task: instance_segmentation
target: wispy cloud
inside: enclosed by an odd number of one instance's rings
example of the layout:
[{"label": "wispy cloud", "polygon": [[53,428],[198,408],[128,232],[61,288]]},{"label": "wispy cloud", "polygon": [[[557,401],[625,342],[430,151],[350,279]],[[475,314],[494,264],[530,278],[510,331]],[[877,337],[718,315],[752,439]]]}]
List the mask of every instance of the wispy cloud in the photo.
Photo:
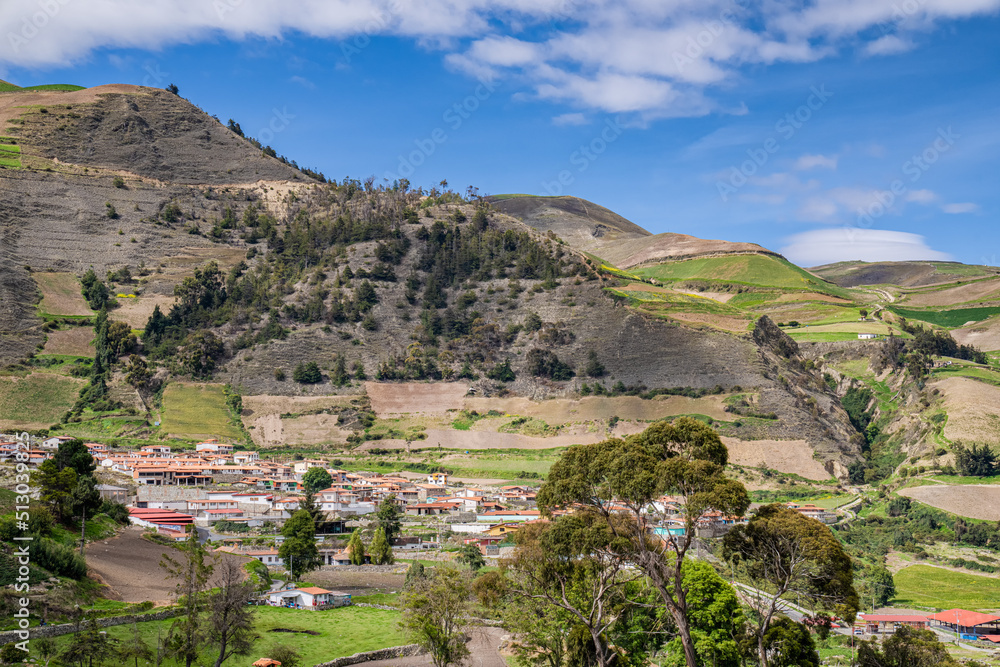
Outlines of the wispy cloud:
[{"label": "wispy cloud", "polygon": [[816,154],[818,155],[803,155],[795,162],[795,169],[800,171],[818,168],[825,168],[834,170],[837,168],[838,160],[837,156],[827,156]]},{"label": "wispy cloud", "polygon": [[588,123],[586,116],[582,113],[576,112],[578,113],[568,113],[555,116],[552,120],[553,124],[560,126],[577,126],[584,125]]},{"label": "wispy cloud", "polygon": [[290,78],[290,81],[310,90],[316,90],[316,84],[304,77],[297,75],[295,75]]},{"label": "wispy cloud", "polygon": [[980,209],[979,205],[972,203],[953,203],[945,205],[941,207],[943,212],[949,214],[962,214],[977,213]]},{"label": "wispy cloud", "polygon": [[786,239],[786,244],[779,251],[791,261],[802,266],[816,266],[843,261],[886,261],[931,260],[947,261],[953,259],[952,255],[932,249],[923,236],[913,233],[885,230],[845,228],[813,230],[794,235]]}]

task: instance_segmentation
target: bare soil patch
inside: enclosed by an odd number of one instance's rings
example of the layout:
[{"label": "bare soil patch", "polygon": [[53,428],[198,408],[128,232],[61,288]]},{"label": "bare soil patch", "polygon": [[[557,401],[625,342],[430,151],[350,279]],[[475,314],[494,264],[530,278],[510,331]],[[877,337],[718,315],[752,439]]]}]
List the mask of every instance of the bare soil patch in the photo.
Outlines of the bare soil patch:
[{"label": "bare soil patch", "polygon": [[1000,444],[1000,388],[968,378],[952,377],[933,383],[933,387],[941,390],[945,396],[945,407],[948,417],[944,432],[945,437],[952,441],[957,440],[984,443],[995,446]]},{"label": "bare soil patch", "polygon": [[743,319],[705,313],[688,312],[678,311],[672,309],[665,314],[669,317],[683,322],[697,324],[704,324],[716,328],[735,333],[745,332],[748,328],[749,322]]},{"label": "bare soil patch", "polygon": [[1000,289],[1000,279],[991,279],[958,286],[951,288],[935,291],[910,295],[905,302],[908,306],[930,307],[943,306],[952,307],[957,304],[986,299],[990,297],[996,298]]},{"label": "bare soil patch", "polygon": [[1000,318],[994,318],[967,328],[958,329],[951,332],[956,341],[962,344],[973,345],[983,350],[989,351],[1000,350]]},{"label": "bare soil patch", "polygon": [[[345,442],[349,432],[338,428],[338,416],[319,412],[328,408],[348,405],[355,396],[295,397],[270,395],[244,396],[243,421],[255,443],[261,446],[273,446],[281,444],[320,444]],[[296,416],[282,418],[283,413]]]},{"label": "bare soil patch", "polygon": [[59,105],[89,103],[97,101],[99,95],[113,93],[142,94],[145,90],[138,86],[123,84],[110,84],[72,92],[58,91],[42,91],[12,92],[0,94],[0,124],[21,116],[25,111],[22,107],[48,104]]},{"label": "bare soil patch", "polygon": [[619,289],[626,292],[630,291],[652,293],[668,295],[676,295],[702,297],[714,300],[722,303],[726,303],[735,295],[731,293],[704,291],[705,292],[686,292],[681,290],[677,290],[641,283],[633,283]]},{"label": "bare soil patch", "polygon": [[825,294],[813,292],[808,292],[802,293],[794,292],[781,294],[776,301],[780,303],[787,302],[822,301],[823,302],[837,304],[845,304],[850,302],[845,299]]},{"label": "bare soil patch", "polygon": [[[467,646],[472,657],[469,663],[479,667],[504,667],[508,664],[499,647],[505,644],[505,637],[509,638],[508,632],[501,628],[482,626],[475,626],[468,631],[469,640]],[[432,667],[433,663],[431,656],[425,653],[421,655],[377,661],[371,661],[364,663],[365,667]]]},{"label": "bare soil patch", "polygon": [[721,437],[729,451],[729,459],[731,463],[747,467],[757,467],[761,465],[789,474],[796,474],[805,478],[819,481],[829,479],[831,476],[820,462],[813,458],[813,449],[806,440],[759,440],[747,441],[729,437]]},{"label": "bare soil patch", "polygon": [[171,295],[161,294],[143,294],[135,298],[118,298],[119,307],[113,311],[112,319],[124,321],[133,329],[142,330],[146,325],[156,306],[160,307],[161,312],[166,315],[176,299]]},{"label": "bare soil patch", "polygon": [[468,391],[469,385],[462,383],[408,383],[398,384],[366,382],[365,387],[372,404],[372,408],[379,417],[395,414],[409,413],[414,414],[442,414],[450,410],[456,410],[462,408],[462,402]]},{"label": "bare soil patch", "polygon": [[69,316],[91,316],[95,313],[90,309],[82,295],[80,282],[74,274],[65,272],[55,272],[51,273],[35,273],[31,275],[44,295],[39,307],[41,312],[52,315]]},{"label": "bare soil patch", "polygon": [[401,563],[397,572],[390,573],[386,572],[344,571],[334,567],[325,567],[308,573],[307,577],[308,581],[322,587],[355,595],[367,595],[379,592],[399,591],[403,586],[407,564]]},{"label": "bare soil patch", "polygon": [[94,357],[95,349],[93,345],[94,333],[93,327],[74,326],[64,330],[52,331],[47,334],[47,340],[42,354]]},{"label": "bare soil patch", "polygon": [[931,506],[957,515],[975,519],[994,521],[1000,520],[1000,486],[994,485],[928,485],[900,490],[898,494],[914,499]]},{"label": "bare soil patch", "polygon": [[[165,571],[158,565],[165,554],[177,558],[178,552],[171,547],[155,544],[142,538],[143,529],[132,527],[123,531],[120,536],[104,541],[88,544],[85,552],[88,568],[112,589],[113,594],[117,599],[127,602],[151,601],[164,604],[169,603],[173,597],[175,582],[165,578]],[[236,559],[241,564],[248,559],[228,554],[219,554],[224,558]],[[210,581],[209,586],[218,585]]]},{"label": "bare soil patch", "polygon": [[702,414],[720,420],[728,420],[732,416],[724,410],[724,396],[720,395],[694,399],[683,396],[662,396],[649,401],[633,396],[609,397],[584,397],[580,399],[553,399],[537,402],[526,398],[511,398],[499,399],[470,397],[463,401],[463,408],[483,413],[494,410],[514,415],[534,417],[553,425],[584,421],[603,420],[616,416],[623,420],[650,421],[677,415]]}]

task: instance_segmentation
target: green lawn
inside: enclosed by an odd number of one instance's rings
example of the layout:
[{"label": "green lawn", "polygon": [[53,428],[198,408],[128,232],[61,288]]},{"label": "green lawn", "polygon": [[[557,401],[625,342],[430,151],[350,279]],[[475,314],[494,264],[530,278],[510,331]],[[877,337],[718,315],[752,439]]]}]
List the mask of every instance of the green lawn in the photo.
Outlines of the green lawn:
[{"label": "green lawn", "polygon": [[969,322],[979,322],[1000,313],[1000,307],[990,307],[968,308],[938,311],[930,310],[920,310],[890,307],[893,312],[908,319],[922,321],[948,328],[960,327]]},{"label": "green lawn", "polygon": [[[260,638],[250,656],[232,658],[223,664],[232,667],[242,667],[268,655],[268,649],[277,644],[286,644],[301,653],[301,667],[308,667],[355,653],[406,644],[407,640],[398,627],[399,612],[357,607],[352,606],[322,611],[268,607],[258,607],[256,628]],[[159,632],[165,638],[173,619],[141,623],[137,626],[148,644],[155,647]],[[106,629],[109,635],[120,639],[131,635],[132,627],[125,625]],[[198,662],[203,665],[214,663],[216,655],[207,646]],[[58,652],[71,640],[70,634],[55,639]],[[274,632],[282,628],[293,632]],[[318,634],[309,634],[302,631],[310,631]]]},{"label": "green lawn", "polygon": [[55,374],[41,373],[33,373],[23,378],[13,377],[0,377],[0,420],[9,420],[18,424],[51,424],[59,422],[60,418],[72,407],[76,400],[81,386],[81,381]]},{"label": "green lawn", "polygon": [[238,440],[242,435],[239,429],[232,424],[221,385],[215,384],[191,384],[175,382],[169,384],[163,392],[162,430],[168,434],[195,439],[200,438],[214,438],[229,440]]},{"label": "green lawn", "polygon": [[952,571],[925,565],[913,565],[902,570],[893,577],[898,592],[892,603],[898,607],[907,608],[912,606],[933,607],[942,610],[959,608],[977,611],[982,610],[991,610],[1000,608],[1000,579]]}]

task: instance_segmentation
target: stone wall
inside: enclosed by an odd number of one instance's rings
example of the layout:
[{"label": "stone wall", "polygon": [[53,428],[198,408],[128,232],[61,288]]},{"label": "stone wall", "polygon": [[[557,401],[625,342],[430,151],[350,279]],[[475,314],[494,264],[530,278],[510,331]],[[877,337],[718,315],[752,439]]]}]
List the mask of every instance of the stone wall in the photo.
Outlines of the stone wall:
[{"label": "stone wall", "polygon": [[[168,609],[163,611],[146,614],[135,614],[94,619],[97,626],[102,628],[128,624],[135,622],[143,622],[167,619],[180,615],[183,610],[179,609]],[[30,639],[59,636],[76,632],[76,625],[71,623],[56,625],[34,626],[28,629]],[[8,643],[22,640],[18,631],[0,632],[0,646]],[[86,626],[91,621],[86,621],[82,627]]]},{"label": "stone wall", "polygon": [[384,660],[421,655],[424,651],[417,643],[408,645],[393,647],[355,654],[337,659],[314,666],[317,667],[344,667],[351,665],[372,661]]}]

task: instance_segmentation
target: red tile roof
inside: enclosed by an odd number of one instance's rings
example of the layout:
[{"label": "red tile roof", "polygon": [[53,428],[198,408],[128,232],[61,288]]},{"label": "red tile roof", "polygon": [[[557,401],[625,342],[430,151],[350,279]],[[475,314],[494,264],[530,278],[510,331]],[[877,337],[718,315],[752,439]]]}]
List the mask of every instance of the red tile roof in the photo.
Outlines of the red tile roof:
[{"label": "red tile roof", "polygon": [[921,622],[929,622],[928,617],[917,615],[904,615],[882,614],[859,614],[859,618],[864,621],[873,622],[904,622],[908,623]]},{"label": "red tile roof", "polygon": [[967,627],[971,627],[1000,620],[1000,616],[998,616],[960,609],[952,609],[930,616],[929,619],[947,623]]}]

